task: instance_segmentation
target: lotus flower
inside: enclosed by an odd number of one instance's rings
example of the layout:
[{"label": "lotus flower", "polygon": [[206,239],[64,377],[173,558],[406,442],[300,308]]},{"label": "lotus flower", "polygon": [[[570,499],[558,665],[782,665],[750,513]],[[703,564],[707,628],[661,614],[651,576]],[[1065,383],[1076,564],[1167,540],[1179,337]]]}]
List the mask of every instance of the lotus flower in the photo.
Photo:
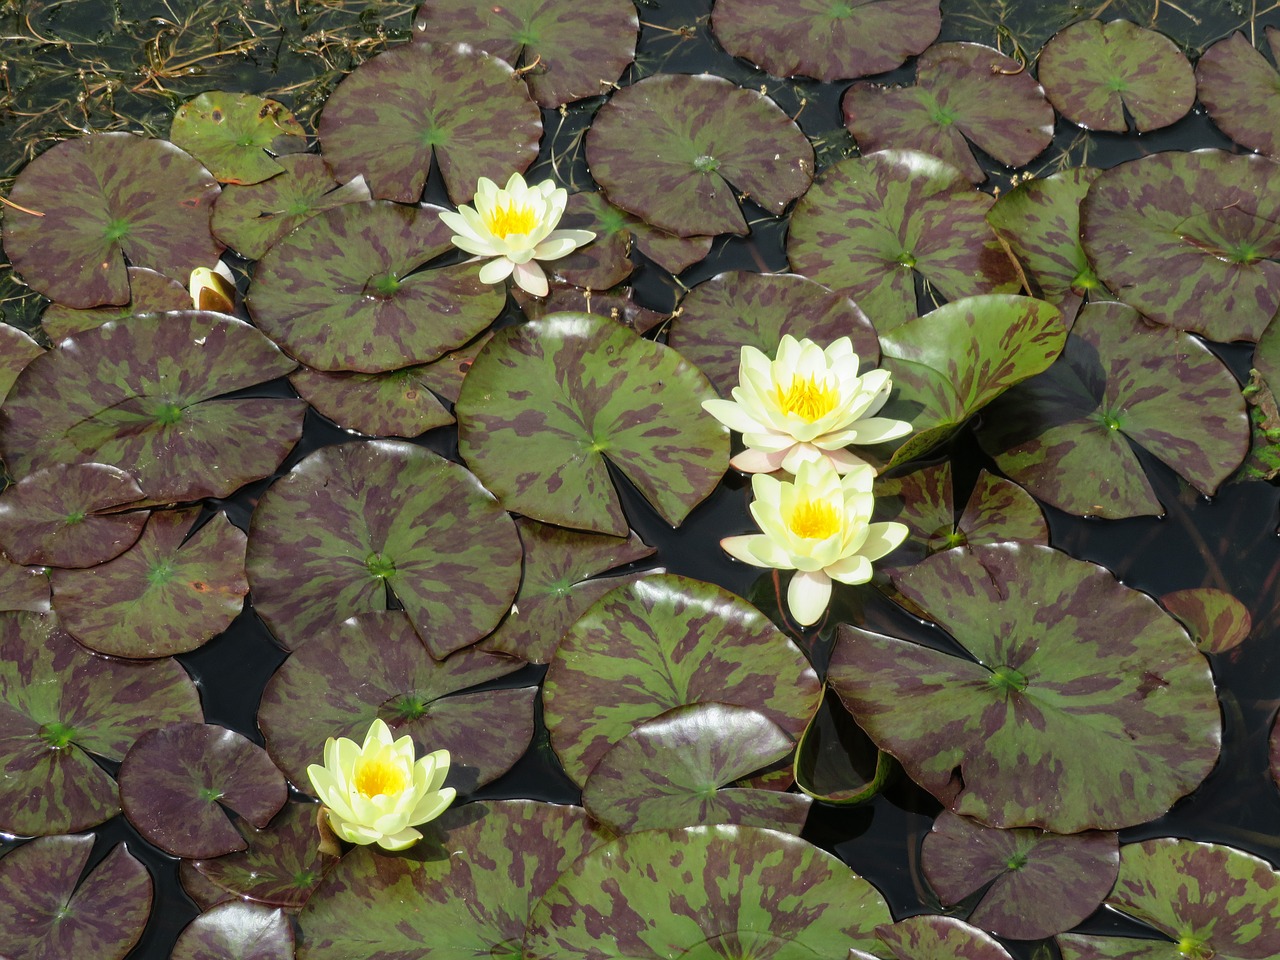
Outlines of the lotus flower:
[{"label": "lotus flower", "polygon": [[454,799],[455,789],[442,787],[449,768],[450,757],[447,750],[438,750],[415,762],[413,741],[407,735],[393,742],[390,729],[382,719],[375,719],[361,747],[348,738],[329,738],[325,745],[323,766],[311,764],[307,772],[315,791],[326,806],[330,824],[339,837],[357,845],[375,843],[387,850],[401,850],[415,843],[423,835],[414,827],[438,817]]},{"label": "lotus flower", "polygon": [[724,425],[742,434],[747,449],[729,461],[732,467],[747,473],[768,473],[782,469],[794,475],[802,463],[829,460],[842,475],[867,462],[844,448],[851,444],[871,444],[907,435],[912,426],[904,421],[874,417],[890,395],[890,372],[876,369],[858,376],[859,359],[848,336],[838,339],[824,350],[811,340],[783,335],[774,361],[750,345],[741,348],[739,385],[732,390],[732,400],[707,400],[702,406]]},{"label": "lotus flower", "polygon": [[503,189],[484,176],[479,179],[473,207],[464,205],[456,212],[442,212],[439,219],[454,232],[453,245],[480,258],[495,258],[481,268],[479,278],[483,283],[497,284],[512,276],[519,287],[536,296],[546,296],[549,290],[546,276],[537,261],[556,260],[594,239],[594,232],[574,229],[555,230],[567,204],[567,191],[548,180],[529,187],[519,173],[514,173]]},{"label": "lotus flower", "polygon": [[872,562],[892,551],[907,537],[908,527],[898,522],[869,523],[874,498],[871,490],[875,472],[869,465],[858,465],[842,477],[826,458],[800,463],[793,483],[760,473],[751,478],[754,498],[750,508],[763,533],[722,539],[720,546],[735,558],[754,566],[796,570],[787,592],[787,605],[798,623],[807,627],[820,619],[830,600],[833,579],[848,584],[864,583],[872,577]]}]

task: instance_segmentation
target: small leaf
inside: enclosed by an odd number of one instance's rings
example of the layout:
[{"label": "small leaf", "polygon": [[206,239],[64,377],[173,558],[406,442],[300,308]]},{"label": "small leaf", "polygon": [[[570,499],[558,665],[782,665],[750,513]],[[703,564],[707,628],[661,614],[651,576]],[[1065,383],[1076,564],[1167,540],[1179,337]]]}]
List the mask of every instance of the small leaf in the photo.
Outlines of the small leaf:
[{"label": "small leaf", "polygon": [[249,94],[214,91],[204,93],[182,105],[175,113],[170,132],[170,140],[202,162],[219,181],[241,184],[256,184],[280,173],[285,169],[273,158],[277,154],[298,152],[306,148],[306,132],[290,111],[279,102]]},{"label": "small leaf", "polygon": [[283,911],[249,903],[232,902],[220,904],[201,914],[182,931],[173,947],[169,960],[294,960],[294,939],[293,928]]},{"label": "small leaf", "polygon": [[1192,588],[1169,593],[1159,597],[1159,602],[1186,627],[1200,650],[1205,653],[1220,654],[1235,648],[1247,638],[1252,628],[1251,616],[1246,606],[1232,594],[1213,588]]}]

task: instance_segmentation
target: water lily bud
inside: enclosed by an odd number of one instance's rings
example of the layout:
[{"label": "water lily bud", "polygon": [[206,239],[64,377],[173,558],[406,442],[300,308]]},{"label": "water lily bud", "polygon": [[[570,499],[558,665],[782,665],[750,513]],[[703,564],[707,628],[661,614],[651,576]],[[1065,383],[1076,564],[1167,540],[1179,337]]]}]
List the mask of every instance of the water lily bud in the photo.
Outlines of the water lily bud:
[{"label": "water lily bud", "polygon": [[233,276],[228,266],[220,260],[214,268],[198,267],[192,270],[189,279],[189,292],[195,309],[212,311],[229,314],[234,313],[234,307],[236,290]]}]

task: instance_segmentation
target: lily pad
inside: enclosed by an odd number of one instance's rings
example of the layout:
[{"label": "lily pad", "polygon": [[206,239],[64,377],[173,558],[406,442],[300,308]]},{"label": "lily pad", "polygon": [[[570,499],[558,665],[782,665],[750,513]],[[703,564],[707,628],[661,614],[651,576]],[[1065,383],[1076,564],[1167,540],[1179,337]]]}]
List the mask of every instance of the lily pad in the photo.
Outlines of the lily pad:
[{"label": "lily pad", "polygon": [[704,376],[677,353],[598,316],[565,313],[499,331],[479,355],[465,380],[457,408],[460,453],[507,509],[547,522],[624,537],[630,532],[606,466],[606,460],[622,472],[673,527],[711,493],[726,468],[728,449],[728,430],[700,409],[701,402],[716,395]]},{"label": "lily pad", "polygon": [[193,300],[186,286],[176,280],[148,268],[129,266],[127,270],[130,298],[124,305],[78,309],[59,303],[50,303],[41,315],[41,325],[52,342],[57,342],[66,337],[98,327],[109,320],[123,320],[136,315],[191,309]]},{"label": "lily pad", "polygon": [[997,830],[944,810],[922,845],[922,871],[945,905],[953,905],[982,890],[982,895],[967,922],[1010,939],[1031,940],[1052,936],[1080,923],[1100,906],[1113,887],[1119,868],[1119,842],[1115,832],[1090,831],[1071,835],[1059,835],[1031,829]]},{"label": "lily pad", "polygon": [[1230,476],[1249,450],[1249,422],[1236,380],[1222,363],[1196,339],[1174,329],[1150,327],[1131,307],[1112,302],[1088,304],[1079,316],[1060,358],[1046,373],[1010,391],[992,406],[977,437],[985,450],[995,458],[1002,471],[1044,501],[1069,512],[1113,518],[1159,514],[1162,509],[1128,441],[1146,449],[1208,495]]},{"label": "lily pad", "polygon": [[1280,955],[1280,874],[1268,863],[1252,855],[1226,846],[1179,839],[1161,838],[1121,847],[1119,878],[1106,904],[1150,925],[1174,942],[1064,934],[1056,939],[1065,960],[1092,960],[1096,958],[1147,957],[1192,958],[1196,960],[1255,960]]},{"label": "lily pad", "polygon": [[61,464],[100,462],[132,472],[145,495],[139,506],[227,496],[249,481],[270,475],[300,436],[305,403],[285,398],[220,398],[290,372],[295,365],[252,326],[223,314],[190,311],[112,321],[66,340],[31,362],[19,377],[0,412],[0,444],[6,464],[16,479]]},{"label": "lily pad", "polygon": [[[756,827],[712,826],[669,830],[654,830],[623,836],[584,855],[562,875],[531,913],[523,954],[529,960],[570,960],[574,958],[649,960],[672,957],[701,958],[750,955],[845,960],[851,948],[875,948],[874,927],[890,920],[887,904],[873,886],[833,856],[792,835]],[[599,928],[599,917],[609,918],[605,932]]]},{"label": "lily pad", "polygon": [[0,401],[2,401],[13,385],[21,371],[34,359],[44,353],[44,348],[31,337],[14,327],[5,323],[0,325]]},{"label": "lily pad", "polygon": [[140,499],[143,492],[129,473],[103,464],[73,464],[50,467],[24,477],[0,493],[0,547],[14,563],[87,568],[119,556],[137,540],[147,520],[147,512],[114,513],[110,510]]},{"label": "lily pad", "polygon": [[255,282],[245,302],[257,326],[294,356],[312,368],[377,373],[431,360],[469,341],[497,316],[506,301],[502,288],[480,282],[476,265],[464,264],[421,271],[417,268],[452,249],[449,229],[437,218],[441,208],[369,202],[345,204],[309,219],[267,252],[255,269]]},{"label": "lily pad", "polygon": [[453,416],[430,389],[423,374],[424,364],[376,374],[319,371],[301,367],[290,376],[290,382],[301,397],[319,412],[342,427],[373,436],[415,437],[428,430],[454,423]]},{"label": "lily pad", "polygon": [[1124,20],[1115,20],[1105,24],[1092,18],[1075,23],[1055,35],[1041,50],[1037,66],[1038,76],[1052,105],[1067,119],[1085,129],[1123,133],[1127,131],[1126,111],[1140,134],[1173,124],[1188,113],[1196,98],[1196,76],[1190,64],[1176,44],[1165,35]]},{"label": "lily pad", "polygon": [[1278,714],[1272,729],[1270,744],[1270,767],[1272,778],[1280,788],[1280,714]]},{"label": "lily pad", "polygon": [[855,300],[882,335],[916,316],[915,278],[917,274],[949,300],[979,294],[1016,292],[1021,286],[1014,265],[984,219],[993,198],[974,190],[960,170],[929,155],[907,150],[890,150],[842,161],[825,170],[793,210],[787,240],[787,255],[793,270]]},{"label": "lily pad", "polygon": [[30,841],[0,859],[0,928],[5,931],[4,956],[29,960],[61,960],[72,957],[92,957],[96,960],[121,960],[140,939],[151,909],[154,886],[145,866],[130,854],[124,844],[117,845],[80,883],[80,877],[93,849],[94,835],[80,836],[50,836]]},{"label": "lily pad", "polygon": [[44,214],[37,217],[10,211],[3,221],[3,246],[15,269],[32,288],[69,307],[127,303],[130,297],[126,263],[151,268],[169,276],[186,278],[192,269],[216,262],[221,249],[209,232],[210,211],[220,189],[212,175],[191,156],[167,141],[140,138],[129,133],[99,133],[60,141],[24,167],[9,193],[10,202]]},{"label": "lily pad", "polygon": [[227,807],[259,828],[265,827],[288,799],[286,782],[265,751],[240,734],[218,726],[199,723],[178,723],[155,729],[138,738],[120,765],[119,779],[121,803],[126,817],[145,839],[174,856],[193,859],[213,857],[247,848],[246,843],[220,807]]},{"label": "lily pad", "polygon": [[1224,653],[1240,645],[1248,636],[1252,629],[1252,621],[1248,608],[1232,594],[1213,588],[1192,588],[1165,594],[1158,599],[1161,605],[1185,626],[1202,653]]},{"label": "lily pad", "polygon": [[55,608],[66,630],[88,648],[107,655],[134,658],[157,658],[195,650],[227,628],[241,611],[249,588],[245,575],[246,536],[220,512],[187,538],[201,508],[193,507],[184,510],[153,512],[136,544],[114,559],[87,570],[57,569],[51,572]]},{"label": "lily pad", "polygon": [[196,905],[202,911],[207,911],[217,904],[240,900],[237,896],[215,885],[196,870],[191,860],[183,860],[179,862],[178,872],[179,880],[183,891]]},{"label": "lily pad", "polygon": [[325,447],[302,460],[262,496],[251,522],[247,567],[256,610],[283,646],[294,648],[320,631],[360,612],[387,610],[390,595],[402,605],[422,641],[437,659],[476,641],[493,629],[509,608],[520,580],[521,549],[514,523],[472,473],[422,447],[398,441],[376,441]]},{"label": "lily pad", "polygon": [[1003,828],[1034,826],[1060,833],[1119,828],[1154,819],[1200,783],[1214,765],[1220,748],[1221,721],[1209,666],[1179,625],[1143,594],[1119,584],[1107,570],[1038,544],[1014,543],[935,554],[896,580],[897,589],[949,632],[970,659],[843,625],[828,679],[863,728],[880,747],[898,758],[913,779],[955,812]]},{"label": "lily pad", "polygon": [[982,183],[988,176],[966,145],[966,138],[1006,167],[1023,167],[1043,151],[1052,140],[1055,116],[1043,90],[1021,64],[991,47],[976,43],[954,42],[933,45],[918,58],[915,87],[892,87],[858,82],[846,91],[842,103],[845,121],[864,154],[885,148],[918,150],[932,155],[960,169],[971,183]]},{"label": "lily pad", "polygon": [[[897,960],[1012,960],[1011,955],[994,939],[975,927],[953,917],[923,915],[878,927],[876,932]],[[854,953],[858,960],[872,960],[868,956]]]},{"label": "lily pad", "polygon": [[608,93],[611,85],[634,59],[639,26],[635,6],[627,0],[513,0],[498,6],[489,0],[426,0],[418,10],[414,39],[427,39],[436,44],[467,44],[520,67],[520,74],[529,85],[533,98],[544,108]]},{"label": "lily pad", "polygon": [[0,617],[0,760],[6,776],[0,779],[0,831],[27,836],[79,831],[102,822],[118,812],[116,784],[89,754],[118,762],[139,736],[162,724],[201,719],[198,691],[175,660],[142,664],[93,656],[58,628],[53,617],[23,614]]},{"label": "lily pad", "polygon": [[670,324],[668,343],[701,369],[723,397],[738,385],[742,346],[754,346],[770,357],[775,355],[783,335],[810,339],[824,346],[843,336],[851,337],[861,372],[878,364],[881,351],[874,326],[860,308],[844,294],[834,293],[814,281],[793,274],[774,275],[746,272],[723,273],[696,286],[682,301],[679,316]]},{"label": "lily pad", "polygon": [[393,47],[364,62],[345,78],[328,98],[317,129],[324,155],[341,181],[363,175],[374,198],[415,204],[420,200],[434,155],[452,203],[461,205],[472,199],[480,176],[504,182],[512,172],[522,172],[536,159],[542,128],[540,111],[508,63],[463,44],[451,46],[420,42]]},{"label": "lily pad", "polygon": [[1200,333],[1215,341],[1256,340],[1280,305],[1280,264],[1270,258],[1280,257],[1280,165],[1263,157],[1234,155],[1218,150],[1202,150],[1189,153],[1164,152],[1137,159],[1103,171],[1093,183],[1081,207],[1082,245],[1098,276],[1119,298],[1155,322]]},{"label": "lily pad", "polygon": [[599,293],[557,282],[552,282],[547,298],[535,298],[518,289],[513,291],[513,297],[527,318],[534,320],[540,320],[553,314],[564,313],[588,313],[607,318],[640,334],[647,333],[670,319],[672,314],[659,312],[641,306],[633,300],[634,289],[627,287],[615,288],[614,292]]},{"label": "lily pad", "polygon": [[170,139],[205,165],[219,181],[241,184],[253,184],[269,179],[285,169],[275,160],[275,155],[299,152],[306,149],[306,132],[290,111],[280,102],[251,94],[211,91],[200,95],[179,107],[175,113],[170,131]]},{"label": "lily pad", "polygon": [[[1276,69],[1242,32],[1235,32],[1206,49],[1197,62],[1196,78],[1199,97],[1214,123],[1234,141],[1252,150],[1272,156],[1280,156],[1280,80]],[[1268,26],[1264,32],[1274,61],[1280,48],[1276,27]]]},{"label": "lily pad", "polygon": [[821,705],[796,746],[793,771],[796,784],[807,796],[832,804],[851,804],[863,802],[874,796],[884,784],[892,768],[892,760],[875,746],[856,724],[835,695],[826,690]]},{"label": "lily pad", "polygon": [[577,192],[569,197],[558,227],[562,229],[584,229],[595,233],[595,240],[550,263],[554,279],[593,291],[611,288],[631,275],[633,267],[630,259],[631,239],[628,222],[636,219],[608,203],[600,192]]},{"label": "lily pad", "polygon": [[[599,110],[586,137],[586,153],[591,172],[611,202],[663,230],[684,237],[725,233],[745,235],[750,231],[737,202],[740,195],[748,197],[775,217],[781,215],[788,203],[808,190],[814,174],[814,152],[800,129],[765,94],[741,88],[725,79],[707,74],[693,75],[666,74],[646,78],[617,91]],[[645,137],[637,139],[635,131],[645,130]]]},{"label": "lily pad", "polygon": [[51,609],[51,590],[46,570],[42,567],[23,566],[11,562],[0,553],[0,612],[14,612],[49,613]]},{"label": "lily pad", "polygon": [[641,830],[724,824],[773,828],[798,835],[807,819],[811,800],[802,794],[734,787],[734,782],[776,764],[792,753],[795,741],[767,716],[753,709],[706,701],[677,707],[641,724],[607,750],[587,778],[582,801],[591,816],[616,833],[632,833]]},{"label": "lily pad", "polygon": [[552,659],[543,687],[545,719],[552,746],[571,778],[582,784],[610,747],[642,723],[678,706],[713,701],[757,710],[779,725],[794,741],[806,727],[821,699],[821,685],[799,649],[749,604],[717,586],[673,575],[655,575],[617,588],[592,606],[566,633]]},{"label": "lily pad", "polygon": [[940,0],[799,0],[716,0],[712,10],[712,32],[727,52],[752,62],[776,77],[801,75],[829,81],[867,76],[894,69],[929,46],[941,30]]},{"label": "lily pad", "polygon": [[692,265],[703,259],[710,251],[715,238],[708,235],[681,236],[661,230],[627,213],[627,220],[635,247],[646,257],[672,274],[679,274]]},{"label": "lily pad", "polygon": [[218,905],[200,915],[183,930],[173,948],[169,960],[294,960],[294,933],[289,920],[281,910],[248,903],[233,902]]}]

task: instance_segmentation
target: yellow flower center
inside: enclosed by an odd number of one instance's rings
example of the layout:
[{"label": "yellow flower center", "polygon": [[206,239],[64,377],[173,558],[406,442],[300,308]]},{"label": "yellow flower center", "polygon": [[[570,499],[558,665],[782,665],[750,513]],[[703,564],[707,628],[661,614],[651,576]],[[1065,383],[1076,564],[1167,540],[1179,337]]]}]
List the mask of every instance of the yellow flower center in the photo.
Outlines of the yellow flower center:
[{"label": "yellow flower center", "polygon": [[775,398],[779,407],[784,413],[796,415],[807,422],[812,423],[832,411],[840,401],[839,391],[824,381],[820,383],[814,375],[803,379],[796,375],[785,392],[781,386],[775,387]]},{"label": "yellow flower center", "polygon": [[401,766],[382,757],[357,761],[355,772],[355,787],[358,792],[369,799],[382,794],[388,796],[402,792],[409,784],[409,779]]},{"label": "yellow flower center", "polygon": [[497,205],[484,215],[485,224],[494,236],[505,239],[509,234],[530,234],[537,225],[537,218],[532,208],[527,206],[517,207],[510,205]]},{"label": "yellow flower center", "polygon": [[842,519],[838,510],[830,503],[826,501],[805,500],[796,504],[788,521],[789,528],[798,537],[809,539],[825,539],[839,532],[842,524]]}]

